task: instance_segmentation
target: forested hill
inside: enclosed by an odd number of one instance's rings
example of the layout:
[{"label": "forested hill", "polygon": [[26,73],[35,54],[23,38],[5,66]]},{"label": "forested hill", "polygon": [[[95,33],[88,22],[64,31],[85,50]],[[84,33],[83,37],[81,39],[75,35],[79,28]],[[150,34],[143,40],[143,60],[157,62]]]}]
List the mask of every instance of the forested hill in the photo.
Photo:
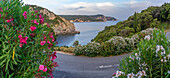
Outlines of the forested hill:
[{"label": "forested hill", "polygon": [[70,21],[71,22],[99,22],[112,21],[116,21],[117,19],[113,17],[108,17],[101,14],[97,14],[99,15],[58,15]]},{"label": "forested hill", "polygon": [[106,27],[105,28],[104,30],[98,33],[98,35],[91,41],[95,41],[100,43],[106,41],[110,39],[114,36],[118,36],[129,37],[138,32],[147,28],[154,28],[154,27],[162,29],[160,28],[170,28],[170,3],[164,3],[163,5],[159,7],[157,6],[152,6],[146,9],[141,11],[141,13],[134,13],[134,15],[130,16],[127,20],[119,22],[115,25],[110,26]]}]

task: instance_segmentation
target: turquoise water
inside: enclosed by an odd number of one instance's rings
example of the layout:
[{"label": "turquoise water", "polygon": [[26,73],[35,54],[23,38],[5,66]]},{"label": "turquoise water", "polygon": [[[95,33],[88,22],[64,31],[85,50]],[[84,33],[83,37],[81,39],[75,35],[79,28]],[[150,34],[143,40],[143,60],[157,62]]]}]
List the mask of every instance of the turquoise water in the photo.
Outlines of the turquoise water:
[{"label": "turquoise water", "polygon": [[79,41],[79,44],[84,45],[85,45],[89,42],[91,42],[91,40],[95,38],[95,37],[98,33],[98,32],[103,30],[105,26],[115,25],[115,24],[119,22],[120,21],[109,21],[105,22],[90,22],[76,23],[78,22],[74,23],[74,24],[76,28],[76,30],[80,31],[80,34],[70,35],[58,35],[57,38],[58,44],[55,46],[64,46],[64,45],[68,46],[72,46],[73,42],[77,40]]}]

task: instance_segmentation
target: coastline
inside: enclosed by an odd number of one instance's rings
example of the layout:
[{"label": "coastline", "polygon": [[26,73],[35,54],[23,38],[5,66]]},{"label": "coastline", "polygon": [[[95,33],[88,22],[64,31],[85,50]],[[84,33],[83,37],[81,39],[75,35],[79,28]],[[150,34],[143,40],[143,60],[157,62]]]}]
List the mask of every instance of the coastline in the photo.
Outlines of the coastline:
[{"label": "coastline", "polygon": [[[73,23],[86,23],[97,22],[108,22],[106,21],[92,21],[88,22],[84,21],[86,22],[70,22]],[[120,21],[118,20],[116,20],[116,21]],[[114,20],[114,21],[115,21],[115,20]]]}]

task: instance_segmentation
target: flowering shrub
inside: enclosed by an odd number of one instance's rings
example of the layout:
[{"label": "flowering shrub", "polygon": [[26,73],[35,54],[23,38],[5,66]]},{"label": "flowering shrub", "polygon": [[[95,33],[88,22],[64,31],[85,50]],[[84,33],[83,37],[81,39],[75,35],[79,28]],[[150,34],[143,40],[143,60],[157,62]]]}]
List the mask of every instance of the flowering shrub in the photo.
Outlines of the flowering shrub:
[{"label": "flowering shrub", "polygon": [[28,6],[23,5],[23,3],[19,0],[11,0],[9,1],[0,1],[0,77],[5,78],[3,77],[8,78],[12,77],[12,78],[16,77],[23,78],[28,78],[26,77],[32,78],[37,77],[35,78],[46,77],[53,77],[52,73],[54,69],[54,67],[58,67],[57,63],[53,60],[57,58],[56,52],[53,52],[53,48],[55,45],[54,40],[55,42],[55,39],[53,35],[53,30],[46,25],[44,24],[44,20],[42,16],[39,12],[35,11],[30,11]]},{"label": "flowering shrub", "polygon": [[86,44],[88,45],[83,46],[79,45],[75,48],[74,53],[76,55],[83,55],[91,57],[94,57],[100,55],[100,48],[101,48],[100,44],[95,42],[91,42],[91,43]]},{"label": "flowering shrub", "polygon": [[170,76],[170,41],[168,41],[168,37],[167,39],[163,30],[162,31],[158,30],[154,30],[153,34],[151,35],[146,35],[144,40],[140,41],[137,47],[137,48],[138,49],[133,51],[135,52],[128,57],[124,58],[121,62],[119,67],[119,71],[117,71],[114,75],[114,77],[119,78],[131,78],[135,77],[142,78],[144,77],[149,78],[156,78],[154,77],[161,78],[169,78]]}]

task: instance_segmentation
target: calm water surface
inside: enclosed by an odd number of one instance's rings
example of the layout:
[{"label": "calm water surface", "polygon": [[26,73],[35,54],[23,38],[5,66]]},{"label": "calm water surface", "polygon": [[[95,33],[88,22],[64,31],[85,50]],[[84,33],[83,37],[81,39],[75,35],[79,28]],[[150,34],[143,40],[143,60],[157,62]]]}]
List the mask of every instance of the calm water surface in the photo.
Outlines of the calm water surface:
[{"label": "calm water surface", "polygon": [[95,37],[98,33],[98,32],[103,30],[105,26],[115,25],[115,24],[119,22],[120,21],[108,21],[106,22],[88,22],[78,23],[74,23],[74,24],[76,28],[76,30],[80,31],[80,34],[70,35],[58,35],[57,38],[58,44],[55,46],[64,46],[64,45],[68,46],[72,46],[73,42],[77,40],[79,41],[79,44],[84,45],[85,45],[89,42],[91,42],[91,40],[95,38]]}]

